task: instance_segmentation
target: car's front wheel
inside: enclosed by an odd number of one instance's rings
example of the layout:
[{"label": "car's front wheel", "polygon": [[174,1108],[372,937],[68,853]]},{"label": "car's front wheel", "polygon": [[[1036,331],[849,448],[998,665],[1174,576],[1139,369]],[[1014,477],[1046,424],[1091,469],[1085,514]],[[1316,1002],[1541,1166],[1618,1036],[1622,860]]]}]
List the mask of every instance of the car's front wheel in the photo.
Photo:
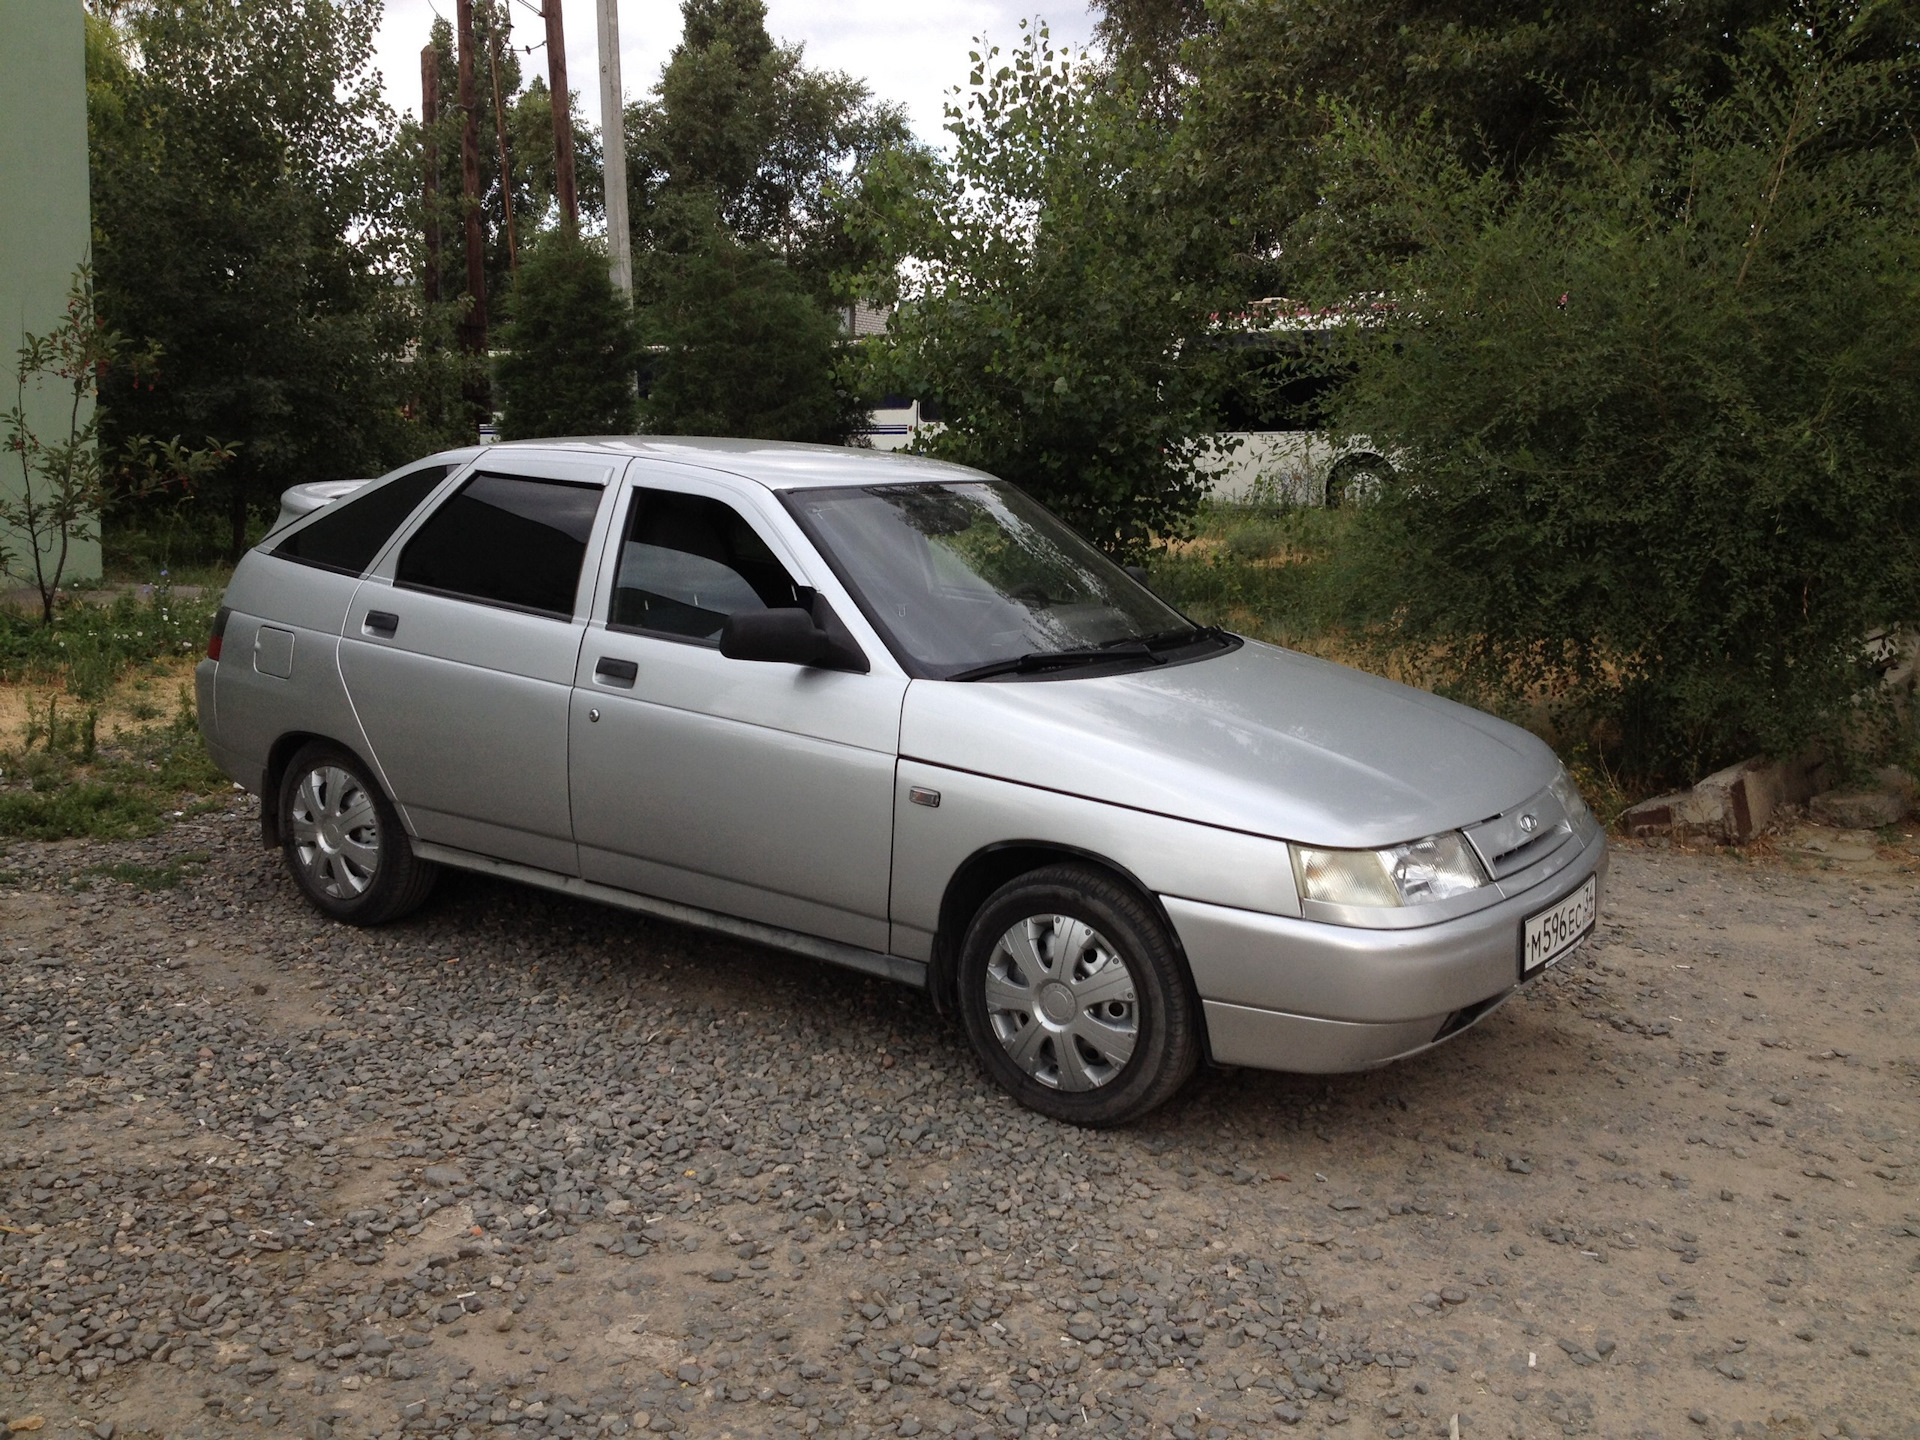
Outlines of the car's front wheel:
[{"label": "car's front wheel", "polygon": [[1196,1014],[1181,959],[1163,924],[1141,898],[1114,877],[1091,867],[1067,864],[1030,872],[1001,887],[976,913],[962,942],[956,976],[961,1010],[972,1043],[992,1078],[1022,1103],[1053,1118],[1090,1127],[1131,1122],[1168,1100],[1195,1070],[1200,1049]]},{"label": "car's front wheel", "polygon": [[393,807],[360,760],[339,747],[316,741],[297,752],[281,780],[279,808],[283,853],[290,872],[308,900],[329,917],[355,925],[374,925],[393,920],[419,906],[436,880],[438,867],[416,856]]}]

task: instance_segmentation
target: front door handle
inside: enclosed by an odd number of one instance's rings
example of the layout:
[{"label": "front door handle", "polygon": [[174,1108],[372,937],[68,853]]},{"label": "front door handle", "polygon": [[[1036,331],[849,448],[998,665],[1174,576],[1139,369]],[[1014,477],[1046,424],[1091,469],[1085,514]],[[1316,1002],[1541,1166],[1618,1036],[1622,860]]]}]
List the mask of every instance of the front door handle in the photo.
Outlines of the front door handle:
[{"label": "front door handle", "polygon": [[399,616],[390,612],[371,610],[366,613],[363,625],[365,633],[383,638],[392,638],[397,631]]},{"label": "front door handle", "polygon": [[638,668],[636,662],[601,656],[596,663],[595,678],[609,684],[630,688],[636,681]]}]

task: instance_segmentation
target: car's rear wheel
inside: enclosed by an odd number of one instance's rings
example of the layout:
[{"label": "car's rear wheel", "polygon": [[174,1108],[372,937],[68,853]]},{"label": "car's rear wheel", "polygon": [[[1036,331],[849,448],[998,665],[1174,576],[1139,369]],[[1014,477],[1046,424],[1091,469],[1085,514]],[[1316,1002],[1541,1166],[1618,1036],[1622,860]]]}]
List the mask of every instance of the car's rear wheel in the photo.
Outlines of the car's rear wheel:
[{"label": "car's rear wheel", "polygon": [[1394,477],[1393,468],[1383,457],[1369,453],[1358,453],[1345,456],[1335,463],[1328,477],[1326,503],[1329,508],[1351,508],[1368,506],[1381,500]]},{"label": "car's rear wheel", "polygon": [[283,853],[290,872],[308,900],[329,917],[355,925],[375,925],[399,918],[425,900],[437,876],[438,867],[416,856],[394,808],[360,761],[340,747],[315,741],[295,754],[283,777],[279,796]]},{"label": "car's rear wheel", "polygon": [[1065,864],[1030,872],[1001,887],[977,911],[962,942],[957,971],[960,1007],[973,1045],[991,1077],[1025,1105],[1057,1119],[1088,1126],[1120,1125],[1146,1114],[1176,1093],[1198,1063],[1200,1045],[1193,1001],[1178,951],[1153,910],[1115,877],[1089,866]]}]

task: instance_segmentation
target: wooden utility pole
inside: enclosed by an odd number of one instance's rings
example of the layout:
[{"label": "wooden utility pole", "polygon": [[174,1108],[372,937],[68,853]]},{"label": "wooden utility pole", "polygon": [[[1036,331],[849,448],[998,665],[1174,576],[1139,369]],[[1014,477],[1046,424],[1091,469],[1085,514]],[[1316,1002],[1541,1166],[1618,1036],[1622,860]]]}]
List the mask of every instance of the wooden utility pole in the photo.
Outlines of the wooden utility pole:
[{"label": "wooden utility pole", "polygon": [[576,229],[578,220],[575,178],[575,167],[561,0],[543,0],[555,146],[555,182],[562,223],[569,230]]},{"label": "wooden utility pole", "polygon": [[624,102],[621,72],[617,7],[618,0],[597,0],[599,63],[601,84],[602,130],[605,199],[611,280],[613,284],[630,302],[632,298],[632,275],[624,131]]},{"label": "wooden utility pole", "polygon": [[498,25],[506,14],[503,6],[495,15],[489,29],[489,55],[494,117],[498,150],[505,231],[511,272],[517,276],[517,249],[515,235],[512,190],[512,177],[500,86],[500,42]]},{"label": "wooden utility pole", "polygon": [[480,207],[477,128],[474,92],[474,35],[471,0],[456,0],[458,43],[458,71],[459,101],[463,111],[462,150],[462,176],[465,254],[470,305],[461,327],[466,348],[475,355],[485,354],[487,341],[487,316],[484,245]]},{"label": "wooden utility pole", "polygon": [[439,159],[436,140],[439,106],[438,88],[439,56],[435,47],[430,44],[421,51],[422,121],[425,139],[424,152],[423,205],[426,221],[425,230],[426,266],[422,293],[429,304],[440,300],[441,232],[438,198]]}]

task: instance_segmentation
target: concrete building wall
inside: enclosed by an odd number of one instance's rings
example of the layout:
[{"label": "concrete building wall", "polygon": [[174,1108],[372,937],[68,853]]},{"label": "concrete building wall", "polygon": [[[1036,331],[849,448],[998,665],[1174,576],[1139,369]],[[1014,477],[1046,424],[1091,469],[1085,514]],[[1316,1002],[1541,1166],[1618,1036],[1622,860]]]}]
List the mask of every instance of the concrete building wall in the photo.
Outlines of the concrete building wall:
[{"label": "concrete building wall", "polygon": [[[63,314],[74,270],[88,256],[90,233],[84,24],[81,0],[0,0],[0,360],[0,411],[10,408],[16,399],[15,364],[22,335],[53,330]],[[42,385],[22,397],[30,424],[46,438],[64,438],[68,418],[66,396],[53,386]],[[98,577],[101,567],[98,546],[89,542],[69,562],[68,574],[75,579]],[[10,567],[17,577],[32,571],[22,536],[8,534],[0,541],[13,555]],[[0,485],[16,496],[23,480],[17,456],[0,456]]]}]

